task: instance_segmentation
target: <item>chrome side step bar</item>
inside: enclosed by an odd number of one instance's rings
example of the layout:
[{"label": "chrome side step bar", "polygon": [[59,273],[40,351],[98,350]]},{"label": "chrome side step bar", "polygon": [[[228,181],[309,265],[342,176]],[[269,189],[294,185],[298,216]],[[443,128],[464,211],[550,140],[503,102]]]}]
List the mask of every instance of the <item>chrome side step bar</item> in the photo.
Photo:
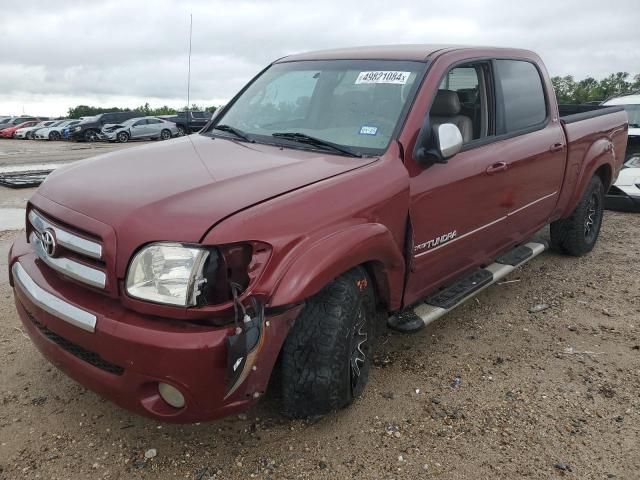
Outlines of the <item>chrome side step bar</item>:
[{"label": "chrome side step bar", "polygon": [[530,242],[512,250],[501,256],[494,263],[477,271],[435,294],[425,298],[423,302],[412,308],[406,309],[389,318],[387,324],[389,328],[405,333],[413,333],[420,330],[430,323],[436,320],[493,284],[501,280],[518,267],[529,261],[542,253],[548,248],[547,244],[539,242]]}]

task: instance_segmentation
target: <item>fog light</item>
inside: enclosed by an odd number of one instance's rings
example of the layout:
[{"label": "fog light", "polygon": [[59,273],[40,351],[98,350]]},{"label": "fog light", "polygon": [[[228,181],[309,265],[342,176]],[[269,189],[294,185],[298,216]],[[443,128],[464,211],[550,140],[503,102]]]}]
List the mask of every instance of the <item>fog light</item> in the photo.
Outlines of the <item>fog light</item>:
[{"label": "fog light", "polygon": [[184,397],[180,391],[174,387],[168,384],[164,383],[158,383],[158,389],[159,393],[163,400],[172,406],[176,408],[180,408],[184,407],[185,403]]}]

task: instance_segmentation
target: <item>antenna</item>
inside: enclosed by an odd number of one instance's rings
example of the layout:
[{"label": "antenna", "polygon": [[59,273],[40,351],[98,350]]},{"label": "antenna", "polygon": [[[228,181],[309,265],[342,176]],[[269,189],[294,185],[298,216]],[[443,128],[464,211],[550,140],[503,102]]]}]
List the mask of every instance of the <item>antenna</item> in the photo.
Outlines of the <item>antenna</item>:
[{"label": "antenna", "polygon": [[187,110],[186,114],[187,118],[187,134],[191,133],[190,132],[190,83],[191,63],[192,41],[192,33],[193,17],[191,12],[190,17],[189,44],[188,65],[188,73],[187,96]]}]

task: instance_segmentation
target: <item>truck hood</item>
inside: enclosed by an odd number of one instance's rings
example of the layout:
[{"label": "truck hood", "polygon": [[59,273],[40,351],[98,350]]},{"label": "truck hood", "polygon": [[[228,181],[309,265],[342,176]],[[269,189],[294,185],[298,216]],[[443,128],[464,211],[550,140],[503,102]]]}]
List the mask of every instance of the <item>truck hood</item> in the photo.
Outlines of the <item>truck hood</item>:
[{"label": "truck hood", "polygon": [[125,149],[77,162],[53,172],[36,192],[56,203],[106,224],[114,229],[120,246],[135,248],[142,243],[160,240],[199,242],[210,228],[229,215],[253,205],[324,179],[347,172],[373,162],[376,158],[353,158],[312,151],[288,149],[268,145],[243,143],[223,138],[213,138],[197,134],[168,141]]}]

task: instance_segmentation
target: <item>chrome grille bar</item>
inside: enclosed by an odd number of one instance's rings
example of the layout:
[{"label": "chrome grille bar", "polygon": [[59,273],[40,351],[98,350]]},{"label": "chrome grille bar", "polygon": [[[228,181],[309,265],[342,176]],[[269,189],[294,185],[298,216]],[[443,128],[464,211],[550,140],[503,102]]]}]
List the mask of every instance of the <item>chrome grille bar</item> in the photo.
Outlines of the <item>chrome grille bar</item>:
[{"label": "chrome grille bar", "polygon": [[102,245],[98,243],[83,238],[64,230],[48,221],[36,212],[38,211],[32,209],[29,213],[28,218],[34,229],[40,233],[49,228],[54,231],[58,244],[68,249],[83,255],[98,259],[102,259]]},{"label": "chrome grille bar", "polygon": [[105,288],[106,284],[106,275],[103,271],[95,269],[65,257],[52,257],[47,254],[40,238],[32,231],[29,241],[33,246],[35,252],[42,261],[55,270],[79,281],[100,288]]}]

